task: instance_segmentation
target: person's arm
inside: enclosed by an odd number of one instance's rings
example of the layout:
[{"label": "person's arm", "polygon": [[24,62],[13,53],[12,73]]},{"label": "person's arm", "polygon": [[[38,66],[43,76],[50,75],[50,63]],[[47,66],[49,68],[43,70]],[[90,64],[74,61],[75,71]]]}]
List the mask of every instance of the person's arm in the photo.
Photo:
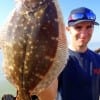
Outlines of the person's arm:
[{"label": "person's arm", "polygon": [[43,91],[39,94],[40,100],[55,100],[55,99],[57,95],[58,84],[58,80],[56,79],[55,79],[48,88]]}]

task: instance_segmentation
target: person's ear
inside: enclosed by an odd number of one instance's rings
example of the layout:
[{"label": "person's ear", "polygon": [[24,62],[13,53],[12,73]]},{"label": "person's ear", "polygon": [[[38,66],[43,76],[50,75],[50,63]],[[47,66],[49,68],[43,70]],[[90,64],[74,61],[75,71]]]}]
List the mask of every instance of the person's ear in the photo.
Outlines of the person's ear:
[{"label": "person's ear", "polygon": [[68,31],[70,30],[68,26],[66,26],[66,31],[70,32]]}]

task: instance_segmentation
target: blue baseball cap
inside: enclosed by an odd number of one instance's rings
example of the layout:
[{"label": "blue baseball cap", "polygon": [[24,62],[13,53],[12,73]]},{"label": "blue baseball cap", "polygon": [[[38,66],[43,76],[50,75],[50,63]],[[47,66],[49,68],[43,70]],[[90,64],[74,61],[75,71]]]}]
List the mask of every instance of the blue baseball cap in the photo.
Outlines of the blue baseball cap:
[{"label": "blue baseball cap", "polygon": [[72,10],[68,18],[68,26],[74,26],[76,24],[81,23],[79,22],[89,21],[94,23],[94,25],[99,25],[99,23],[94,20],[96,20],[96,16],[93,11],[85,7],[79,7],[81,8],[77,8],[73,10]]}]

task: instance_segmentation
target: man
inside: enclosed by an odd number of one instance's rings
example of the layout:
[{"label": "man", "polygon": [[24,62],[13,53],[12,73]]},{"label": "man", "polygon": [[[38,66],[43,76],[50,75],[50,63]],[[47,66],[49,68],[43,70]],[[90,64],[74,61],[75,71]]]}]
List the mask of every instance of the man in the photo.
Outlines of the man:
[{"label": "man", "polygon": [[[92,51],[88,48],[88,44],[92,36],[94,28],[94,25],[100,25],[94,20],[96,20],[96,16],[92,10],[84,7],[80,7],[73,10],[71,12],[68,19],[68,27],[66,28],[68,32],[69,32],[71,37],[69,49],[69,57],[68,62],[65,68],[61,74],[60,75],[58,79],[58,92],[59,94],[57,100],[95,100],[99,100],[100,87],[99,83],[100,77],[100,55]],[[60,99],[59,98],[60,96]]]}]

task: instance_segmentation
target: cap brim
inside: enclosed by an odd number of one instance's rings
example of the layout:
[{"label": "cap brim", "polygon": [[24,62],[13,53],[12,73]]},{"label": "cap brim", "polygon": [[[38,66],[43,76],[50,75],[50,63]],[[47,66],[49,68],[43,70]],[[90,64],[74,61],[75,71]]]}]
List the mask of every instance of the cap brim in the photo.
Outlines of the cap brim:
[{"label": "cap brim", "polygon": [[95,25],[99,25],[99,23],[91,20],[76,20],[78,21],[70,22],[68,24],[69,26],[73,26],[79,23],[87,21],[95,23],[93,24]]}]

